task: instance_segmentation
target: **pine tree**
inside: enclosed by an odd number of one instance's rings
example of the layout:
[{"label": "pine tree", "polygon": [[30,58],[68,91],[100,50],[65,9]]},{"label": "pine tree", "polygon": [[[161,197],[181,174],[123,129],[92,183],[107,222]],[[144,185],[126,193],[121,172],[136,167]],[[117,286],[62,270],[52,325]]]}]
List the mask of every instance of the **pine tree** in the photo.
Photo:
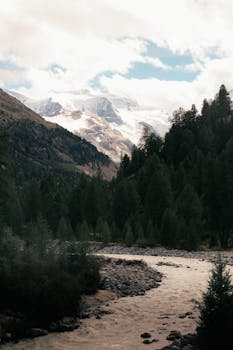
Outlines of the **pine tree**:
[{"label": "pine tree", "polygon": [[24,245],[20,238],[16,235],[14,235],[12,230],[9,226],[4,226],[1,231],[0,240],[0,259],[8,259],[12,262],[13,261],[17,261],[17,260]]},{"label": "pine tree", "polygon": [[178,220],[176,215],[172,209],[171,208],[167,208],[164,213],[161,226],[160,238],[161,244],[167,247],[173,247],[173,249],[176,245],[177,236],[178,232]]},{"label": "pine tree", "polygon": [[122,238],[122,234],[118,227],[116,225],[114,221],[112,221],[111,228],[111,237],[114,243],[115,242],[119,242],[121,241],[123,237]]},{"label": "pine tree", "polygon": [[13,228],[14,233],[19,234],[20,236],[23,223],[23,213],[20,201],[19,200],[18,195],[15,188],[13,186],[12,188],[11,195],[5,203],[6,211],[5,220],[6,224]]},{"label": "pine tree", "polygon": [[233,325],[233,287],[231,284],[230,272],[226,271],[226,266],[220,258],[215,264],[209,282],[207,291],[204,294],[202,303],[200,307],[200,320],[197,328],[198,344],[200,350],[216,350],[228,348],[232,341]]},{"label": "pine tree", "polygon": [[161,151],[163,143],[162,138],[154,132],[149,131],[144,128],[144,134],[141,139],[141,148],[144,152],[147,157],[148,157],[154,154],[158,154],[159,155]]},{"label": "pine tree", "polygon": [[85,208],[84,212],[87,223],[93,227],[95,227],[97,223],[98,218],[105,215],[107,209],[106,200],[106,191],[104,187],[103,182],[98,176],[97,178],[93,178],[88,186],[87,186],[85,195],[84,208]]},{"label": "pine tree", "polygon": [[57,229],[57,231],[56,235],[58,239],[63,240],[71,240],[74,238],[73,233],[73,232],[69,219],[62,216],[59,221]]},{"label": "pine tree", "polygon": [[124,179],[116,186],[114,197],[113,210],[114,220],[121,231],[123,228],[125,223],[128,219],[130,217],[135,215],[138,211],[140,207],[140,198],[138,194],[137,189],[136,182],[131,180],[127,181],[128,180]]},{"label": "pine tree", "polygon": [[170,182],[167,171],[159,171],[154,173],[148,187],[145,202],[145,211],[148,217],[150,217],[154,222],[160,225],[162,218],[164,212],[166,208],[170,207],[172,204],[173,196]]},{"label": "pine tree", "polygon": [[88,225],[86,221],[84,221],[84,223],[83,221],[79,227],[78,232],[79,236],[78,236],[80,241],[87,242],[89,239],[89,230],[90,232]]},{"label": "pine tree", "polygon": [[109,226],[107,222],[106,221],[103,223],[102,234],[102,239],[104,243],[109,243],[111,240],[111,234]]},{"label": "pine tree", "polygon": [[46,254],[46,248],[48,247],[48,243],[52,238],[52,233],[45,218],[39,213],[36,222],[31,222],[31,224],[27,227],[28,233],[26,237],[25,237],[28,244],[30,246],[35,250],[37,254],[42,255]]},{"label": "pine tree", "polygon": [[132,245],[134,242],[134,238],[132,228],[130,222],[128,221],[125,225],[124,229],[125,239],[125,244],[128,246],[132,246]]},{"label": "pine tree", "polygon": [[136,237],[136,243],[140,246],[144,246],[146,245],[146,241],[143,228],[140,220],[141,219],[137,220],[135,224],[135,228],[134,232],[135,232],[134,236]]},{"label": "pine tree", "polygon": [[125,154],[122,159],[120,165],[120,167],[118,173],[118,178],[125,177],[127,177],[129,171],[130,163],[130,159],[128,155],[126,154]]},{"label": "pine tree", "polygon": [[37,181],[36,180],[32,180],[27,190],[26,201],[26,217],[27,221],[36,221],[37,219],[38,214],[41,212],[41,195],[39,185]]},{"label": "pine tree", "polygon": [[150,246],[154,246],[155,244],[159,242],[159,232],[158,227],[156,223],[153,226],[153,223],[151,219],[150,218],[147,222],[146,229],[146,239],[148,243]]},{"label": "pine tree", "polygon": [[[185,236],[182,240],[185,248],[190,250],[192,249],[196,249],[201,238],[202,226],[202,221],[203,207],[198,195],[192,186],[188,184],[181,193],[176,202],[179,221],[183,220],[183,224],[186,228]],[[193,247],[191,247],[191,242],[195,243]]]},{"label": "pine tree", "polygon": [[95,236],[97,240],[102,240],[103,236],[103,229],[104,223],[104,219],[102,216],[98,218],[95,230]]},{"label": "pine tree", "polygon": [[6,225],[11,227],[15,233],[20,234],[22,226],[23,220],[23,215],[22,210],[17,191],[14,184],[10,171],[9,167],[11,162],[9,134],[5,131],[0,131],[0,228]]},{"label": "pine tree", "polygon": [[175,181],[174,185],[175,191],[178,195],[183,190],[187,182],[187,177],[183,164],[184,163],[180,163],[178,167],[177,171],[175,175]]}]

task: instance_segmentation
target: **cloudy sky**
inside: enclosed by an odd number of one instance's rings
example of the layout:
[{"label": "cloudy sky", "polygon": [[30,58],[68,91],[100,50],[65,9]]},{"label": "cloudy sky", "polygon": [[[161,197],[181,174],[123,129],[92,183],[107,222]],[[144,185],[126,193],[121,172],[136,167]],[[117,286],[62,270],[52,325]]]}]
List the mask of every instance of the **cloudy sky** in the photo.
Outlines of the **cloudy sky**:
[{"label": "cloudy sky", "polygon": [[233,89],[233,0],[227,0],[26,0],[0,0],[1,5],[0,18],[0,87],[17,90],[29,96],[40,98],[49,96],[51,92],[72,91],[87,87],[97,90],[103,90],[137,99],[139,103],[168,110],[172,110],[180,106],[188,107],[194,102],[199,106],[204,97],[213,97],[221,84],[225,83],[228,89]]}]

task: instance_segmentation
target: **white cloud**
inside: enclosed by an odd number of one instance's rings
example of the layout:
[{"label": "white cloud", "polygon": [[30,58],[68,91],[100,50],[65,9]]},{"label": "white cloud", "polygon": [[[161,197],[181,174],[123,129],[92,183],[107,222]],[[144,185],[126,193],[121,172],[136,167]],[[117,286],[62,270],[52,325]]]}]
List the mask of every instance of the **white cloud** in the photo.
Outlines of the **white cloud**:
[{"label": "white cloud", "polygon": [[[104,87],[113,92],[117,91],[136,98],[143,103],[170,110],[182,105],[186,106],[195,101],[198,105],[205,96],[212,96],[221,83],[225,83],[229,88],[233,87],[233,74],[231,70],[233,59],[233,48],[232,44],[233,28],[232,14],[233,10],[233,0],[143,0],[32,0],[0,0],[1,5],[0,20],[0,60],[9,60],[25,69],[22,79],[26,79],[31,82],[32,86],[30,90],[20,89],[28,94],[37,97],[45,97],[52,90],[74,90],[86,86],[97,75],[107,71],[116,72],[112,78],[102,77],[101,81]],[[146,52],[146,41],[150,41],[158,45],[169,48],[173,53],[189,53],[194,58],[194,63],[181,67],[188,71],[200,71],[199,75],[193,82],[175,81],[163,81],[155,78],[141,80],[135,79],[126,79],[119,75],[126,73],[132,66],[134,62],[142,62],[151,64],[158,68],[169,71],[171,67],[165,64],[157,57],[149,57]],[[1,82],[15,81],[11,73],[0,71]],[[64,67],[64,71],[54,72],[48,69],[54,64]],[[210,53],[218,54],[220,58],[212,59]],[[20,77],[16,76],[17,82]]]},{"label": "white cloud", "polygon": [[170,113],[179,107],[189,108],[194,102],[200,110],[204,98],[214,98],[221,84],[225,84],[229,88],[233,87],[233,74],[230,67],[233,67],[233,57],[216,59],[207,62],[206,65],[202,66],[202,70],[195,80],[191,82],[183,81],[165,81],[154,78],[148,79],[127,79],[119,75],[115,75],[110,78],[106,77],[102,77],[101,80],[102,85],[111,92],[117,94],[122,94],[129,96],[138,100],[140,104],[148,105],[161,110],[166,110]]},{"label": "white cloud", "polygon": [[171,66],[168,65],[163,63],[159,58],[156,58],[145,56],[141,58],[141,62],[146,63],[148,63],[156,67],[156,68],[160,68],[164,70],[170,70],[172,69]]}]

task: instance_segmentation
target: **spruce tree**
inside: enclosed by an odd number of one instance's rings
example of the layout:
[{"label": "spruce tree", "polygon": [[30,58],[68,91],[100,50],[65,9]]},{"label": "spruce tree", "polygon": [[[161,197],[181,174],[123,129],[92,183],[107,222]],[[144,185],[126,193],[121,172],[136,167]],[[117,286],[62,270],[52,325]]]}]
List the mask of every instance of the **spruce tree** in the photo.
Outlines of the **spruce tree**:
[{"label": "spruce tree", "polygon": [[125,238],[124,240],[126,245],[131,247],[134,242],[134,238],[132,229],[130,221],[127,221],[124,228],[124,234]]},{"label": "spruce tree", "polygon": [[83,221],[79,227],[78,232],[78,234],[79,240],[83,242],[87,242],[89,239],[89,229],[88,225],[86,221],[84,221],[84,223]]},{"label": "spruce tree", "polygon": [[104,223],[104,219],[102,216],[98,218],[95,230],[95,236],[97,240],[102,240],[103,236],[103,229]]},{"label": "spruce tree", "polygon": [[38,181],[34,180],[32,180],[29,184],[29,186],[27,190],[26,198],[25,203],[26,201],[26,210],[25,208],[26,213],[26,217],[27,221],[36,221],[37,219],[38,214],[41,212],[41,195]]},{"label": "spruce tree", "polygon": [[151,219],[150,218],[147,222],[146,227],[146,239],[148,243],[150,246],[154,246],[155,244],[159,242],[159,232],[158,227],[156,223],[153,226],[153,223]]},{"label": "spruce tree", "polygon": [[170,181],[167,170],[164,167],[163,171],[158,171],[154,173],[152,177],[149,185],[147,189],[147,192],[145,200],[145,211],[148,216],[156,223],[160,225],[162,218],[164,212],[166,208],[170,207],[172,203],[173,197]]},{"label": "spruce tree", "polygon": [[141,223],[140,220],[137,220],[135,224],[135,228],[134,232],[135,232],[136,243],[140,246],[144,246],[146,245],[146,241],[143,228]]},{"label": "spruce tree", "polygon": [[73,233],[73,232],[69,219],[62,216],[59,221],[56,235],[58,239],[63,240],[72,240],[74,238]]},{"label": "spruce tree", "polygon": [[174,212],[171,208],[167,208],[164,213],[161,226],[160,238],[161,244],[167,247],[174,248],[176,244],[178,229],[178,220],[175,213]]},{"label": "spruce tree", "polygon": [[[198,195],[194,189],[190,184],[187,184],[184,189],[181,193],[176,202],[179,221],[183,220],[186,227],[186,237],[183,237],[183,244],[187,244],[188,250],[196,249],[199,242],[201,238],[202,226],[202,220],[203,208],[202,204]],[[193,247],[191,247],[191,243],[195,236],[195,243]]]},{"label": "spruce tree", "polygon": [[233,324],[233,289],[229,272],[226,270],[226,266],[220,258],[215,264],[209,282],[207,291],[204,294],[202,303],[200,307],[200,320],[197,328],[198,342],[198,348],[201,350],[214,350],[227,349],[232,342]]},{"label": "spruce tree", "polygon": [[109,226],[107,222],[106,221],[103,223],[102,234],[102,239],[104,243],[109,243],[111,240],[111,234]]}]

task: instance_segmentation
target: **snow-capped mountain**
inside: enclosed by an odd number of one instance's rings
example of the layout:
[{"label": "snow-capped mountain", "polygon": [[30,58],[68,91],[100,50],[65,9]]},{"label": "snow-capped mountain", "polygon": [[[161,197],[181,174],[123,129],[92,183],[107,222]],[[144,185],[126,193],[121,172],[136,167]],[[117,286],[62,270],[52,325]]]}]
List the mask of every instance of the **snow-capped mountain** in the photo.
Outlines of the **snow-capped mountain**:
[{"label": "snow-capped mountain", "polygon": [[144,125],[149,125],[162,135],[166,132],[169,126],[167,113],[154,110],[153,108],[140,106],[137,102],[127,97],[116,96],[109,94],[98,93],[87,90],[81,90],[63,93],[53,92],[50,98],[42,100],[34,100],[18,93],[10,91],[11,94],[33,110],[40,114],[47,120],[59,124],[70,131],[79,135],[95,145],[100,151],[105,153],[118,163],[122,154],[128,153],[129,154],[133,144],[137,144],[142,134]]},{"label": "snow-capped mountain", "polygon": [[53,116],[57,115],[61,111],[62,107],[58,102],[53,101],[51,97],[46,99],[39,100],[35,100],[25,96],[17,92],[7,90],[6,92],[13,96],[19,100],[28,107],[37,113],[43,116],[45,115],[48,116]]},{"label": "snow-capped mountain", "polygon": [[106,154],[113,160],[118,163],[122,154],[123,156],[125,153],[129,154],[133,144],[130,140],[126,139],[119,131],[111,127],[110,123],[105,120],[105,118],[96,115],[89,112],[74,111],[74,112],[67,111],[63,111],[63,113],[53,117],[43,116],[48,121],[56,123],[62,126],[75,134],[80,136],[90,142],[96,146],[98,150]]}]

